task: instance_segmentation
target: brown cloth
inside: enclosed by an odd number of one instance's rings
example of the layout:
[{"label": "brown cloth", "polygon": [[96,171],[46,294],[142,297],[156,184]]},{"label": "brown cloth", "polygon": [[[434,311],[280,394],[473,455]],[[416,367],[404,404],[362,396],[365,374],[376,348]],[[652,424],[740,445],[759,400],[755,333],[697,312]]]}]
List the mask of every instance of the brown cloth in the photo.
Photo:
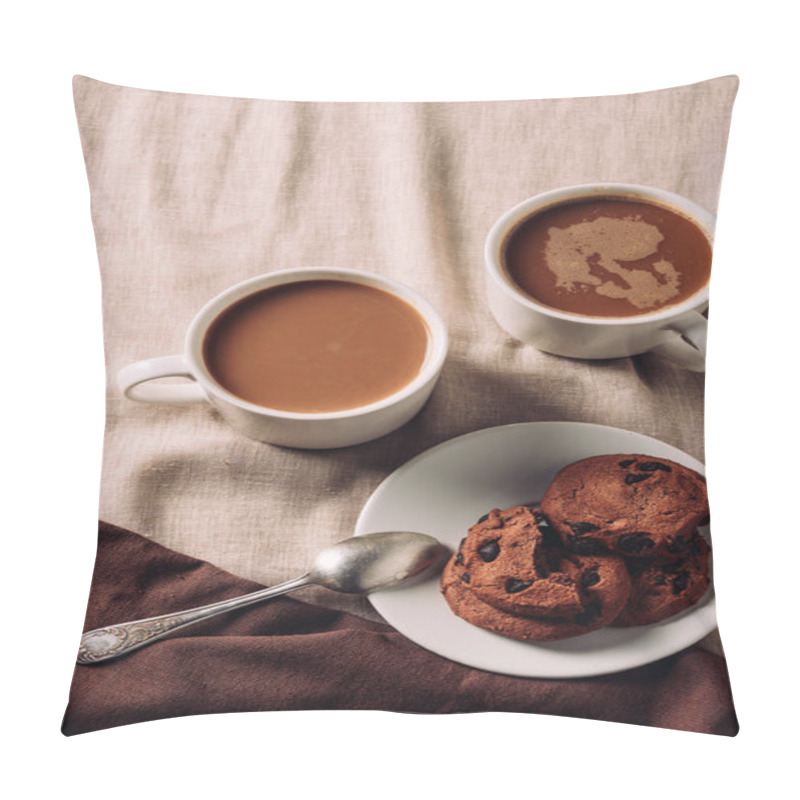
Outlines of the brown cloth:
[{"label": "brown cloth", "polygon": [[[422,649],[389,626],[346,613],[283,597],[208,620],[114,661],[76,667],[62,732],[72,735],[157,719],[211,713],[278,710],[360,709],[420,713],[456,713],[490,711],[538,713],[627,723],[730,736],[739,732],[724,659],[697,646],[637,669],[588,679],[540,680],[509,677],[465,667]],[[85,629],[179,610],[260,589],[260,585],[234,576],[206,562],[175,552],[132,532],[102,522]]]}]

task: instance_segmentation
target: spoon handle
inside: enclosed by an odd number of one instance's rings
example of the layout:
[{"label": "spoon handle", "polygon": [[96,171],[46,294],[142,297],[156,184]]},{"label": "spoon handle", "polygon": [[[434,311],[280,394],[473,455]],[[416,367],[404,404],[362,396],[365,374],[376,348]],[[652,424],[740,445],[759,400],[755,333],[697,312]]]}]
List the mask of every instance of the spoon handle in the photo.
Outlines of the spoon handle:
[{"label": "spoon handle", "polygon": [[76,663],[86,665],[115,658],[151,643],[176,630],[222,613],[245,607],[295,590],[312,582],[309,574],[295,579],[241,596],[174,613],[112,625],[87,632],[82,635]]}]

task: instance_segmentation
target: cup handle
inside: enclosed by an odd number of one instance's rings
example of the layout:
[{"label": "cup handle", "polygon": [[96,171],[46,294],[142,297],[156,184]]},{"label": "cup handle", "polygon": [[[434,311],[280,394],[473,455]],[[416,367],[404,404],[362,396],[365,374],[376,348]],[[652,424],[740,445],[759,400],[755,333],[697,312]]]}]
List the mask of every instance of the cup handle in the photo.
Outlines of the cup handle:
[{"label": "cup handle", "polygon": [[665,330],[675,332],[680,336],[674,336],[668,341],[654,348],[653,351],[669,357],[691,371],[700,372],[705,372],[706,350],[708,321],[702,313],[694,311],[673,323]]},{"label": "cup handle", "polygon": [[[191,404],[203,402],[207,399],[201,387],[195,380],[184,355],[175,355],[143,360],[123,367],[117,374],[118,385],[126,397],[139,402],[155,403]],[[193,383],[158,385],[144,385],[149,381],[165,377],[184,377],[192,379]]]}]

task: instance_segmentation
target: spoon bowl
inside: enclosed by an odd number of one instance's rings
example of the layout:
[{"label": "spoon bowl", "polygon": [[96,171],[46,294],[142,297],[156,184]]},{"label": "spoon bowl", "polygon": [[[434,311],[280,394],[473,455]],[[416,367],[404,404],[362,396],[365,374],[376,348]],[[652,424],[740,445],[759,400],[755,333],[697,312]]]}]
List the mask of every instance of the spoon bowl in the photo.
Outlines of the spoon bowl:
[{"label": "spoon bowl", "polygon": [[441,561],[447,551],[436,539],[425,534],[409,532],[382,532],[346,539],[320,552],[315,559],[309,574],[311,582],[335,591],[347,593],[365,593],[394,587],[415,577],[425,574]]},{"label": "spoon bowl", "polygon": [[76,663],[88,665],[118,657],[162,638],[172,632],[213,616],[258,603],[312,584],[319,585],[334,591],[346,593],[363,593],[392,588],[410,581],[428,576],[443,565],[449,552],[446,547],[427,534],[408,532],[380,532],[346,539],[323,550],[316,557],[308,573],[290,581],[241,596],[186,610],[100,628],[83,634]]}]

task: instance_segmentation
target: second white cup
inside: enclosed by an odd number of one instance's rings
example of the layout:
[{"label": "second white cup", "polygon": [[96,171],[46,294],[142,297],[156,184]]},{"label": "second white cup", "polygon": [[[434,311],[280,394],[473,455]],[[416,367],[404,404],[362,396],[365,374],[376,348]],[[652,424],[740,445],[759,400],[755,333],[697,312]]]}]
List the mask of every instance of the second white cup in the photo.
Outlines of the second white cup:
[{"label": "second white cup", "polygon": [[503,214],[491,228],[485,244],[486,285],[489,307],[498,324],[515,338],[552,354],[581,359],[609,359],[630,356],[653,350],[661,352],[690,370],[703,371],[705,364],[707,321],[703,313],[708,304],[708,283],[683,301],[651,312],[630,316],[593,316],[566,312],[537,301],[519,288],[510,276],[504,258],[509,239],[521,224],[554,207],[594,199],[620,199],[662,206],[686,217],[704,233],[709,245],[713,245],[715,218],[710,212],[684,197],[658,188],[631,184],[610,183],[570,186],[546,192],[521,202]]}]

